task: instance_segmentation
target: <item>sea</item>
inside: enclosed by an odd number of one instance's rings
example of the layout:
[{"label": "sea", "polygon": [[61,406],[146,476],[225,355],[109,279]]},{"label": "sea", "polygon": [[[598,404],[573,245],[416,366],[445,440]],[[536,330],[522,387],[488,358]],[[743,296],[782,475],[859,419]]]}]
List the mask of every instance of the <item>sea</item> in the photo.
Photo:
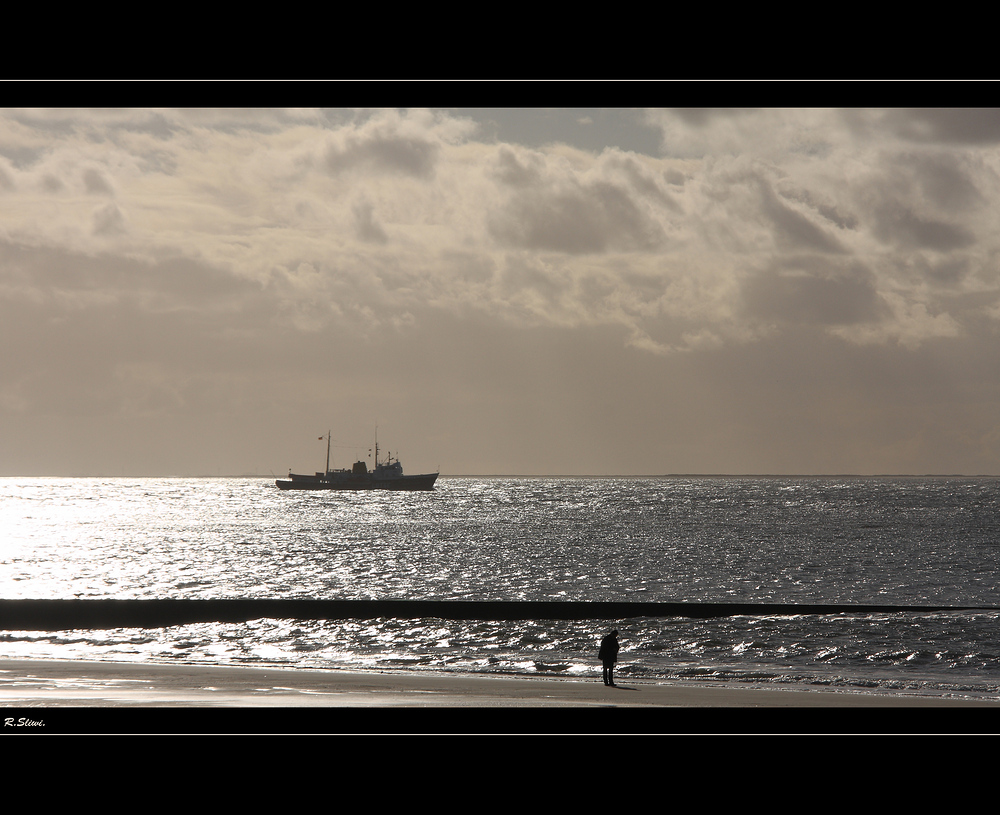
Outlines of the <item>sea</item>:
[{"label": "sea", "polygon": [[[600,681],[599,641],[612,627],[619,630],[618,684],[653,682],[1000,700],[1000,479],[986,477],[440,477],[433,492],[285,492],[270,478],[0,478],[0,598],[261,598],[754,603],[761,613],[716,618],[646,617],[612,620],[451,621],[440,619],[312,620],[270,619],[151,628],[0,632],[0,658],[35,658],[542,677]],[[961,607],[966,610],[774,615],[766,612],[770,603]]]}]

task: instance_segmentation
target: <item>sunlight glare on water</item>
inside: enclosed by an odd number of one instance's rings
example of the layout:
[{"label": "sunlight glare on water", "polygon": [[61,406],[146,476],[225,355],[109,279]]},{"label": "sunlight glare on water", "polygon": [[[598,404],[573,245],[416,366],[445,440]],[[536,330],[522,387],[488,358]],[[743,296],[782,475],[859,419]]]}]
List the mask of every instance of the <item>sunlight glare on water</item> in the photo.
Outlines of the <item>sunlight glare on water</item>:
[{"label": "sunlight glare on water", "polygon": [[[433,493],[284,493],[264,479],[0,479],[0,596],[7,598],[273,598],[639,601],[930,604],[1000,607],[1000,492],[997,479],[658,478],[441,478]],[[905,616],[684,619],[640,619],[617,622],[623,633],[622,676],[773,683],[798,682],[990,694],[1000,681],[1000,647],[996,612]],[[242,624],[183,626],[151,631],[5,632],[0,654],[338,667],[342,666],[585,675],[594,670],[597,643],[607,621],[490,623],[395,620],[357,622],[257,620]]]}]

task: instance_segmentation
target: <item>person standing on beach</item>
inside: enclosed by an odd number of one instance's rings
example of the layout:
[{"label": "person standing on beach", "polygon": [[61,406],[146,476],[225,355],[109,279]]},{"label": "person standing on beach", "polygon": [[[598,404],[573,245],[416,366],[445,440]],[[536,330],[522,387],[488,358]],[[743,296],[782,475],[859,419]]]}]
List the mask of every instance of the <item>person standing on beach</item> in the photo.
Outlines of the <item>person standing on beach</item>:
[{"label": "person standing on beach", "polygon": [[598,656],[602,662],[603,668],[603,678],[605,686],[616,686],[613,677],[613,672],[619,649],[618,636],[618,630],[613,630],[602,639]]}]

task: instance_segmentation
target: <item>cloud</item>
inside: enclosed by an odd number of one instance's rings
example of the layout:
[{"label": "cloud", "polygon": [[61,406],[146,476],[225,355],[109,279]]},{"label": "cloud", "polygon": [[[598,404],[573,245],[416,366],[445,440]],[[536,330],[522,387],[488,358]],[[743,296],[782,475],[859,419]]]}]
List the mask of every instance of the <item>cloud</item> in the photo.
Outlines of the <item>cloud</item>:
[{"label": "cloud", "polygon": [[326,166],[333,174],[365,167],[386,172],[398,172],[419,177],[430,177],[433,173],[439,149],[436,144],[423,139],[392,135],[375,134],[366,138],[347,137],[341,144],[330,145],[325,157]]},{"label": "cloud", "polygon": [[841,112],[842,118],[856,131],[869,138],[883,138],[887,134],[904,141],[937,145],[949,145],[953,144],[969,146],[991,145],[1000,143],[1000,112],[995,108],[893,108],[885,110],[862,110],[852,109]]},{"label": "cloud", "polygon": [[120,208],[112,202],[95,211],[93,217],[93,231],[95,234],[106,235],[116,233],[121,233],[126,231],[126,220],[124,215]]},{"label": "cloud", "polygon": [[785,323],[825,326],[844,326],[878,321],[888,313],[875,288],[873,276],[862,270],[850,269],[843,272],[820,276],[815,274],[766,272],[746,279],[743,285],[743,293],[748,313],[755,319]]},{"label": "cloud", "polygon": [[103,173],[94,168],[90,168],[83,171],[83,180],[85,188],[88,193],[102,195],[113,195],[113,188]]},{"label": "cloud", "polygon": [[823,225],[817,224],[806,215],[781,200],[768,185],[760,184],[761,205],[760,209],[761,214],[769,219],[774,228],[774,233],[777,240],[785,249],[793,251],[813,250],[824,253],[839,253],[844,251],[840,241]]},{"label": "cloud", "polygon": [[[923,269],[922,278],[955,287],[988,277],[989,239],[983,232],[998,188],[991,158],[977,152],[990,120],[972,116],[957,125],[921,112],[856,115],[835,111],[767,110],[650,111],[664,135],[664,157],[615,149],[592,152],[556,144],[529,148],[514,144],[477,142],[475,123],[459,115],[428,111],[361,111],[333,116],[314,111],[126,111],[75,121],[72,113],[22,115],[6,128],[21,165],[7,162],[3,224],[22,241],[85,253],[118,251],[151,263],[176,255],[281,292],[282,314],[334,320],[349,314],[413,313],[422,304],[550,321],[561,326],[621,325],[634,346],[682,348],[681,336],[747,341],[764,315],[779,323],[794,304],[821,327],[891,315],[875,307],[889,294],[906,299],[904,268]],[[866,281],[830,275],[828,257],[842,257],[839,268],[865,268]],[[670,147],[697,138],[701,157]],[[939,149],[927,134],[940,131],[953,140]],[[924,292],[908,298],[940,311]],[[468,268],[492,269],[488,276],[467,274]],[[26,154],[23,145],[48,147]],[[94,210],[94,195],[108,202]]]},{"label": "cloud", "polygon": [[427,179],[432,177],[444,145],[462,139],[471,127],[459,120],[436,116],[423,110],[404,114],[394,111],[380,111],[364,121],[338,130],[329,138],[323,159],[326,169],[332,173],[369,171],[399,174]]},{"label": "cloud", "polygon": [[906,204],[899,202],[885,202],[874,211],[874,221],[873,234],[882,241],[913,249],[932,249],[942,252],[947,252],[968,247],[975,241],[975,236],[971,231],[959,225],[935,218],[922,215]]},{"label": "cloud", "polygon": [[354,212],[357,228],[357,233],[362,241],[385,245],[388,241],[388,237],[384,230],[374,217],[374,206],[368,202],[361,202],[354,206]]},{"label": "cloud", "polygon": [[647,218],[625,190],[616,185],[604,182],[595,182],[590,184],[517,195],[506,205],[501,213],[491,219],[490,232],[501,243],[524,249],[559,252],[574,254],[613,251],[640,251],[653,249],[662,239],[662,232],[654,222]]}]

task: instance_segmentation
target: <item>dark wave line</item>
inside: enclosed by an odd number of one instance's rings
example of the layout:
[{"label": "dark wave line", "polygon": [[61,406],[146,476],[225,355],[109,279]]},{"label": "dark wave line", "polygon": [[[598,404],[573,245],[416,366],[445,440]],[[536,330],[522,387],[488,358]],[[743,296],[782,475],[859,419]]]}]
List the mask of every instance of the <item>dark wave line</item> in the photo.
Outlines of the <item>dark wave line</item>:
[{"label": "dark wave line", "polygon": [[358,600],[266,599],[80,599],[66,600],[14,599],[0,601],[0,630],[63,630],[128,627],[154,628],[193,623],[224,622],[236,623],[259,618],[328,620],[393,618],[501,621],[532,620],[620,620],[643,617],[715,618],[737,616],[763,616],[1000,611],[996,606],[897,605],[762,603],[509,601]]}]

